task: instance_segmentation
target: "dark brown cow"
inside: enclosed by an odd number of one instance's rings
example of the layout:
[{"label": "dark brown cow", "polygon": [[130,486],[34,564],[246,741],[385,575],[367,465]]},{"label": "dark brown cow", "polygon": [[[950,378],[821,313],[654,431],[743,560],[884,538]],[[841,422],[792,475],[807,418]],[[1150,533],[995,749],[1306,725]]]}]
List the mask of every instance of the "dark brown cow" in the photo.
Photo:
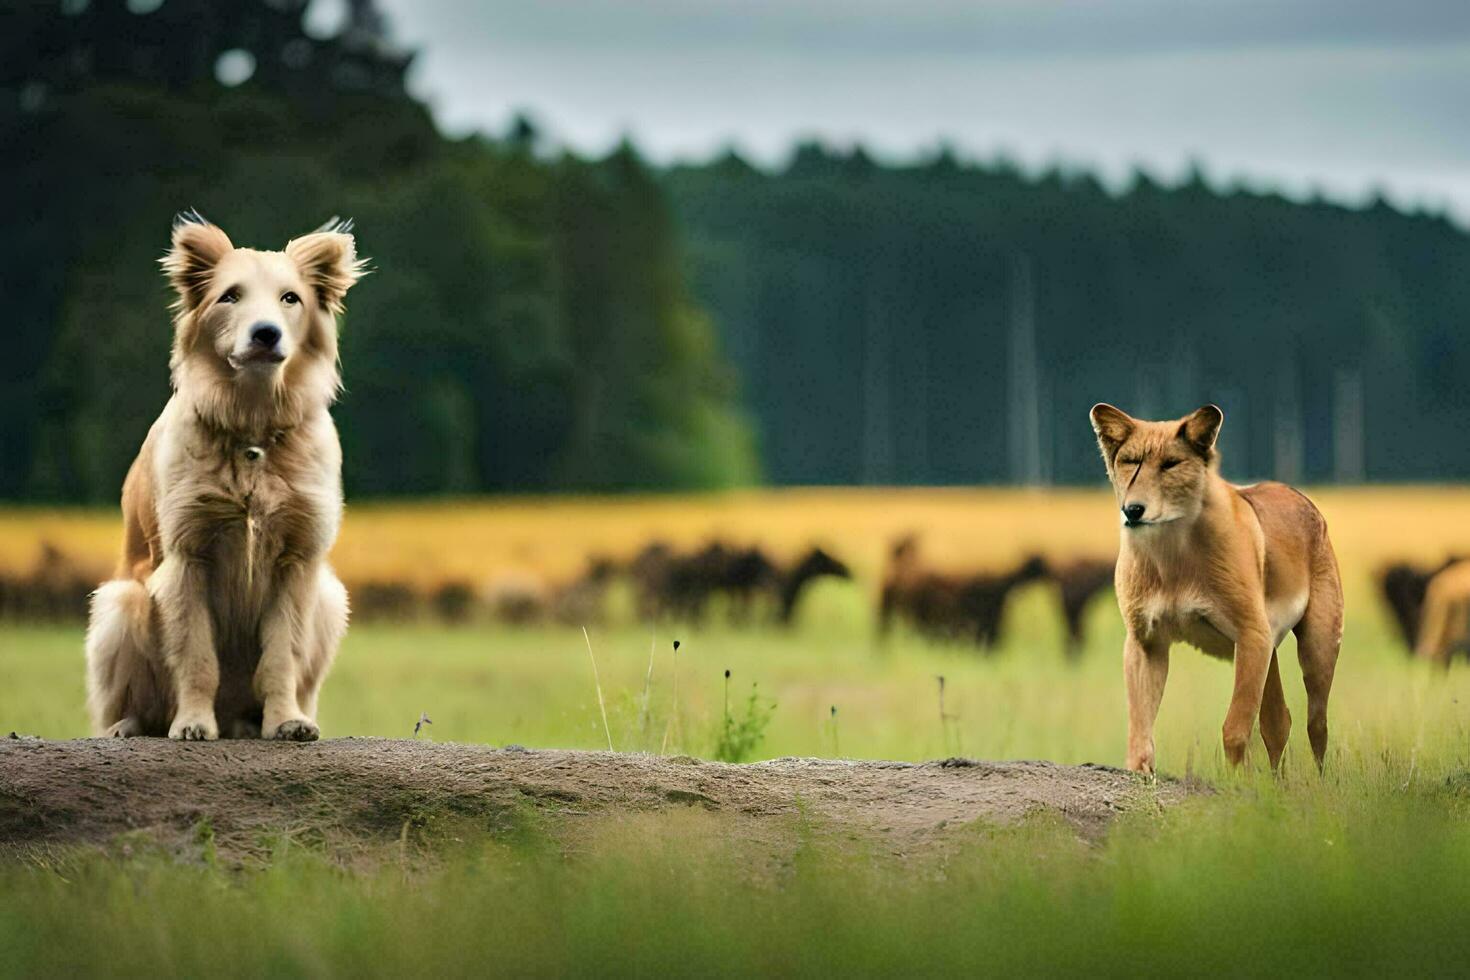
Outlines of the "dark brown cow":
[{"label": "dark brown cow", "polygon": [[1082,558],[1052,568],[1051,576],[1058,585],[1063,619],[1066,630],[1065,650],[1069,659],[1076,660],[1080,657],[1084,648],[1084,614],[1093,597],[1112,588],[1116,563],[1114,559]]}]

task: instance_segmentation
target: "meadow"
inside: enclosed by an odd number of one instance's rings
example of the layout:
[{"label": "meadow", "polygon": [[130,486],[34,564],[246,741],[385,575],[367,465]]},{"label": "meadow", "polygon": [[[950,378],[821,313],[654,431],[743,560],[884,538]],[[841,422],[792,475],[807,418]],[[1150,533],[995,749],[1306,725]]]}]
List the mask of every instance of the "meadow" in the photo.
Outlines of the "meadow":
[{"label": "meadow", "polygon": [[[1409,660],[1375,593],[1372,574],[1384,561],[1470,551],[1470,491],[1454,488],[1378,488],[1314,493],[1329,521],[1344,571],[1349,620],[1332,701],[1332,741],[1325,776],[1314,771],[1304,735],[1305,704],[1290,638],[1283,647],[1283,679],[1296,725],[1282,776],[1267,774],[1259,741],[1244,773],[1226,771],[1218,739],[1231,682],[1229,665],[1177,648],[1157,731],[1161,772],[1200,780],[1214,789],[1166,812],[1144,806],[1120,816],[1102,841],[1086,841],[1048,814],[1012,827],[956,827],[953,847],[922,854],[836,837],[804,817],[765,839],[738,835],[720,814],[701,811],[597,817],[571,842],[527,822],[513,833],[471,828],[420,840],[421,849],[352,868],[284,833],[258,867],[215,862],[206,843],[184,855],[150,848],[144,839],[100,851],[57,849],[18,855],[0,867],[0,973],[189,973],[221,968],[245,975],[441,972],[566,973],[1056,972],[1326,973],[1449,972],[1470,950],[1458,921],[1470,891],[1469,673],[1458,665],[1445,674]],[[790,491],[701,498],[479,501],[351,508],[335,560],[345,577],[482,578],[510,568],[551,578],[573,575],[589,552],[628,554],[654,535],[691,545],[713,535],[762,543],[787,556],[815,540],[848,558],[859,578],[817,587],[794,630],[635,623],[627,613],[588,630],[609,720],[604,729],[587,641],[578,627],[372,623],[352,628],[321,702],[323,734],[409,737],[422,711],[434,719],[422,738],[495,744],[712,755],[724,711],[725,671],[737,707],[754,686],[776,706],[753,757],[809,755],[918,760],[956,755],[1121,764],[1125,752],[1120,619],[1108,597],[1090,609],[1088,646],[1078,664],[1064,659],[1054,597],[1043,584],[1024,587],[1008,611],[1006,642],[991,656],[902,634],[877,642],[871,605],[888,540],[918,529],[935,564],[995,566],[1034,550],[1057,556],[1109,553],[1117,538],[1110,497],[1091,491]],[[51,738],[85,735],[79,627],[0,625],[0,729]],[[117,531],[111,514],[22,510],[0,514],[0,567],[23,568],[43,540],[105,565]]]}]

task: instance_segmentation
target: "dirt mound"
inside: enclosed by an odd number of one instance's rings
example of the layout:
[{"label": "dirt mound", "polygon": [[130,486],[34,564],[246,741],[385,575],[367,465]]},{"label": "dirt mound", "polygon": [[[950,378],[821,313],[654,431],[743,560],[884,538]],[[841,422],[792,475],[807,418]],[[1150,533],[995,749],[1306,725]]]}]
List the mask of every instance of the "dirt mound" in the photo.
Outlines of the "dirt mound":
[{"label": "dirt mound", "polygon": [[592,815],[698,806],[745,821],[777,823],[781,817],[810,816],[841,832],[864,834],[903,850],[975,821],[1010,823],[1038,809],[1057,812],[1086,836],[1097,836],[1116,813],[1133,806],[1160,806],[1182,799],[1187,789],[1176,783],[1151,784],[1113,768],[1030,762],[987,763],[960,759],[920,764],[786,758],[746,766],[703,762],[688,758],[573,751],[544,751],[397,740],[348,738],[304,744],[244,741],[176,743],[160,739],[50,741],[0,738],[0,846],[13,850],[68,843],[104,843],[127,831],[145,831],[164,842],[191,840],[206,832],[221,856],[234,857],[260,849],[261,841],[282,832],[332,845],[402,841],[412,832],[471,825],[510,832],[534,818],[551,832]]}]

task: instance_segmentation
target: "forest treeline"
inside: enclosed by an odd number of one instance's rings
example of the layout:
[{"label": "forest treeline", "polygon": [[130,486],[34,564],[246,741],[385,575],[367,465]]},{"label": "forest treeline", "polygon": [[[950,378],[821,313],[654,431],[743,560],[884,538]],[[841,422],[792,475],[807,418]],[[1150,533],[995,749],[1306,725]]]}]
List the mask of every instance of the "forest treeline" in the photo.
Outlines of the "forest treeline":
[{"label": "forest treeline", "polygon": [[1470,237],[1443,217],[1400,213],[1382,201],[1361,209],[1212,187],[1198,174],[1172,187],[1140,175],[1126,192],[1111,194],[1089,175],[1056,171],[1031,177],[1006,164],[964,165],[944,151],[916,164],[884,167],[859,150],[840,153],[809,143],[777,174],[757,170],[733,153],[708,165],[677,168],[665,180],[684,226],[693,293],[715,316],[756,420],[767,475],[781,483],[891,483],[1096,482],[1101,471],[1086,413],[1094,402],[1110,401],[1141,417],[1177,417],[1210,400],[1226,411],[1222,443],[1229,475],[1312,481],[1427,480],[1470,477]]},{"label": "forest treeline", "polygon": [[[1307,480],[1470,477],[1470,403],[1460,383],[1470,365],[1470,237],[1441,218],[1218,191],[1198,179],[1170,188],[1145,179],[1114,195],[1083,174],[1028,175],[1002,164],[963,164],[947,152],[904,166],[806,144],[778,171],[758,170],[732,153],[703,165],[654,170],[627,144],[596,160],[548,150],[524,121],[505,134],[449,140],[401,84],[411,56],[394,48],[366,2],[339,36],[318,39],[301,30],[301,0],[172,3],[136,14],[121,0],[19,5],[0,41],[0,176],[7,201],[7,233],[0,242],[7,341],[0,367],[0,498],[108,503],[167,392],[168,297],[157,265],[174,211],[194,206],[243,243],[273,248],[333,215],[353,216],[376,271],[350,294],[341,347],[347,389],[338,408],[349,495],[724,487],[765,479],[785,483],[1095,482],[1100,477],[1085,412],[1103,399],[1139,414],[1181,413],[1208,399],[1225,407],[1228,472]],[[234,86],[220,78],[244,53],[254,73]]]}]

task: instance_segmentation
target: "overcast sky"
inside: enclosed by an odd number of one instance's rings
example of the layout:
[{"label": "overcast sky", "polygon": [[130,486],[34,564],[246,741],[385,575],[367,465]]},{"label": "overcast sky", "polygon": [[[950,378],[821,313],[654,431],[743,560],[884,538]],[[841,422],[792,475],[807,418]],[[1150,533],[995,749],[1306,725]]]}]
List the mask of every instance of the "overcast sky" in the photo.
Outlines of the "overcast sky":
[{"label": "overcast sky", "polygon": [[[730,143],[765,163],[782,161],[796,137],[818,135],[841,145],[859,139],[884,155],[910,157],[947,139],[968,157],[1004,153],[1037,167],[1055,161],[1091,167],[1118,182],[1138,163],[1167,178],[1197,159],[1211,176],[1305,195],[1315,188],[1353,202],[1382,187],[1395,201],[1452,209],[1460,223],[1470,226],[1470,0],[1243,0],[599,0],[380,0],[400,43],[421,50],[411,83],[449,131],[502,130],[515,110],[528,109],[552,137],[583,151],[599,152],[627,133],[654,159],[700,158]],[[337,0],[319,0],[318,18]]]}]

